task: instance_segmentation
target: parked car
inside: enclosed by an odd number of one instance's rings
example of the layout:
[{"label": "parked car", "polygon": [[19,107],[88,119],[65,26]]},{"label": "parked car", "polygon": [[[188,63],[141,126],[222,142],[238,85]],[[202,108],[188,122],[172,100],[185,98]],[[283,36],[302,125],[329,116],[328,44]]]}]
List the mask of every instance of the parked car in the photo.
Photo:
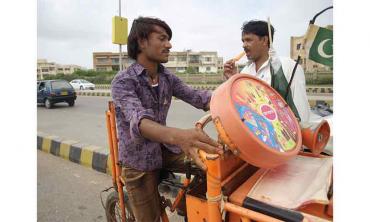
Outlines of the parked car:
[{"label": "parked car", "polygon": [[70,105],[68,106],[74,106],[76,98],[77,98],[76,93],[74,89],[68,81],[64,80],[42,80],[37,82],[37,103],[41,103],[45,105],[46,108],[52,108],[55,103],[66,102]]},{"label": "parked car", "polygon": [[89,89],[94,90],[95,88],[95,84],[92,83],[86,80],[82,79],[74,79],[76,80],[73,80],[69,83],[74,87],[72,88],[82,90]]}]

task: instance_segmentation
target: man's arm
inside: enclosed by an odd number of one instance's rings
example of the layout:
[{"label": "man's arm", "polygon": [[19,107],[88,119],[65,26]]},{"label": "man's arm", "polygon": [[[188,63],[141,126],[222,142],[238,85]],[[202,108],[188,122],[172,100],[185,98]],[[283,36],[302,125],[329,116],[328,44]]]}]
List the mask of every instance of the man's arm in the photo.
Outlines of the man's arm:
[{"label": "man's arm", "polygon": [[211,98],[212,92],[207,90],[198,90],[191,87],[184,83],[181,79],[174,75],[173,76],[173,87],[172,85],[173,91],[173,95],[178,98],[182,100],[199,109],[203,109],[204,111],[208,111],[209,109],[209,103]]},{"label": "man's arm", "polygon": [[199,157],[198,152],[197,154],[198,149],[204,150],[208,153],[218,154],[222,154],[222,146],[208,136],[202,131],[198,129],[181,129],[170,127],[164,126],[158,123],[145,118],[140,121],[140,131],[143,137],[160,143],[164,143],[178,146],[184,151],[185,155],[193,159],[196,164],[204,170],[206,170],[206,167]]},{"label": "man's arm", "polygon": [[124,115],[126,120],[130,123],[130,135],[137,140],[144,138],[161,143],[166,143],[179,146],[184,151],[186,155],[190,156],[198,166],[205,170],[205,166],[199,158],[197,151],[198,148],[210,153],[222,153],[222,149],[220,144],[210,138],[202,131],[197,129],[181,129],[164,126],[154,121],[155,119],[154,113],[152,109],[146,109],[143,107],[139,98],[135,91],[135,79],[126,78],[122,79],[115,79],[112,83],[112,96],[116,106],[119,106]]}]

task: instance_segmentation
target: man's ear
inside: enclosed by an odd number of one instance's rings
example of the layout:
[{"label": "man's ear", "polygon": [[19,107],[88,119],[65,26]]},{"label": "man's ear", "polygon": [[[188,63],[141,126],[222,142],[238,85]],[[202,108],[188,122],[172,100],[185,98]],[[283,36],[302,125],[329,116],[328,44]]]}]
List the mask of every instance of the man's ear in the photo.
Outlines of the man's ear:
[{"label": "man's ear", "polygon": [[147,44],[147,39],[141,38],[143,39],[138,39],[138,41],[139,49],[142,50],[146,48]]}]

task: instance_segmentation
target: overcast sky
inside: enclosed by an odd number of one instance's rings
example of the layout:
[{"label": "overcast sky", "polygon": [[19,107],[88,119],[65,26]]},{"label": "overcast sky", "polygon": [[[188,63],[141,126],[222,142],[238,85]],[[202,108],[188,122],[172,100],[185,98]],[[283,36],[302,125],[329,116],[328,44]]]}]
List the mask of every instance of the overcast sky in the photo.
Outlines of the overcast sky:
[{"label": "overcast sky", "polygon": [[[157,17],[167,22],[173,31],[172,46],[172,51],[181,51],[185,49],[190,49],[194,51],[215,51],[226,60],[231,58],[241,52],[241,27],[244,21],[255,19],[261,19],[265,20],[269,17],[276,30],[274,42],[274,47],[281,56],[289,56],[290,50],[290,36],[302,36],[307,28],[309,20],[319,11],[333,4],[333,0],[282,0],[278,1],[268,0],[157,0],[122,0],[122,16],[128,18],[130,30],[133,19],[139,16],[152,16]],[[37,23],[38,42],[37,49],[38,59],[42,58],[61,64],[75,64],[88,68],[92,68],[92,52],[118,52],[118,45],[111,44],[111,20],[113,16],[118,15],[118,0],[38,0]],[[318,17],[315,24],[325,26],[333,23],[333,12],[330,10]],[[122,46],[123,51],[127,51],[126,46]]]}]

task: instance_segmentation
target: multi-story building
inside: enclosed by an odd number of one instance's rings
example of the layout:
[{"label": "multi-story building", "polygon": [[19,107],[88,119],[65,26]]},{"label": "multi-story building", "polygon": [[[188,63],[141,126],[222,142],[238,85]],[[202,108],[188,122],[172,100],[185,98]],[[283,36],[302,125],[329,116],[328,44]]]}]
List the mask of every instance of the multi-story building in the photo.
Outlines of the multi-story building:
[{"label": "multi-story building", "polygon": [[41,78],[46,75],[53,75],[60,74],[58,73],[69,75],[67,74],[72,74],[74,71],[84,69],[86,69],[82,67],[77,65],[66,65],[58,64],[54,62],[49,62],[45,59],[38,59],[37,62],[37,73],[38,79]]},{"label": "multi-story building", "polygon": [[[307,58],[306,59],[307,53],[306,48],[303,46],[301,54],[301,60],[300,64],[301,64],[305,72],[309,73],[322,72],[328,72],[332,71],[330,67],[322,65],[311,60]],[[303,44],[304,36],[294,37],[293,35],[290,40],[290,57],[295,60],[298,58],[298,55],[300,47]],[[333,27],[334,26],[330,25],[325,27],[332,30],[334,28]]]},{"label": "multi-story building", "polygon": [[[223,69],[223,58],[217,56],[217,52],[194,52],[187,50],[188,51],[176,52],[170,52],[169,61],[163,65],[170,70],[175,73],[181,73],[185,72],[192,73],[216,73]],[[96,71],[115,71],[119,70],[119,53],[105,52],[93,52],[93,66]],[[128,57],[127,52],[122,52],[122,61],[123,69],[125,69],[135,61]]]},{"label": "multi-story building", "polygon": [[[118,71],[119,69],[119,53],[105,52],[93,52],[93,69],[97,71]],[[127,56],[127,52],[123,52],[122,55],[122,63],[123,69],[125,69],[135,61],[131,59]]]}]

